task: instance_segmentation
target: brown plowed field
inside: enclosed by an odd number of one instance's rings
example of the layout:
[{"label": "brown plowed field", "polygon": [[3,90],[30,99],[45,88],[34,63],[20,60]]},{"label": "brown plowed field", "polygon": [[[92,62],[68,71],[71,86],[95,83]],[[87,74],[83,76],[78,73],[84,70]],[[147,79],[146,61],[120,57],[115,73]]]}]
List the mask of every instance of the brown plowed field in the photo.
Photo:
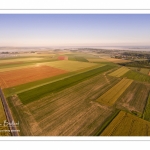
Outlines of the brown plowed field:
[{"label": "brown plowed field", "polygon": [[59,69],[48,66],[39,66],[37,67],[33,67],[21,69],[9,71],[4,72],[0,72],[0,83],[4,83],[0,86],[2,86],[2,88],[6,88],[11,87],[22,84],[38,80],[42,79],[47,78],[61,74],[67,73],[68,72],[60,69]]}]

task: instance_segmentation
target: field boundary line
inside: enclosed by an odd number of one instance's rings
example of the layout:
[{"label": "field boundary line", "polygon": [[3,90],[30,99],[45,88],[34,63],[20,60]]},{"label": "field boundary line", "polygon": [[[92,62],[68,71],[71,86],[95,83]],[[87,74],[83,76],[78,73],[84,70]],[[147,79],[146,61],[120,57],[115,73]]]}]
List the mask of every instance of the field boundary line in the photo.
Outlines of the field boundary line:
[{"label": "field boundary line", "polygon": [[[7,102],[1,88],[0,89],[0,95],[2,103],[4,108],[4,112],[5,112],[8,123],[12,123],[14,120],[11,113]],[[19,134],[18,134],[16,126],[12,125],[13,126],[7,126],[10,128],[10,132],[12,136],[19,136]],[[15,130],[16,130],[16,132],[11,132]]]},{"label": "field boundary line", "polygon": [[[4,85],[4,88],[9,88],[8,87],[8,86],[3,78],[0,76],[0,80],[2,81],[2,85]],[[5,86],[6,86],[7,87],[5,87]]]}]

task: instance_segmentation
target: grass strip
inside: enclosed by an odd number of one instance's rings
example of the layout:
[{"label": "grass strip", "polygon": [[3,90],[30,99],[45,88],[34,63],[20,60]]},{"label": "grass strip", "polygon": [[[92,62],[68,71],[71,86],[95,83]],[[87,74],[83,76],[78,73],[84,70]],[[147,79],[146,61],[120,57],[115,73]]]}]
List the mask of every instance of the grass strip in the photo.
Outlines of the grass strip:
[{"label": "grass strip", "polygon": [[147,100],[147,102],[143,115],[143,119],[149,121],[150,121],[150,92]]}]

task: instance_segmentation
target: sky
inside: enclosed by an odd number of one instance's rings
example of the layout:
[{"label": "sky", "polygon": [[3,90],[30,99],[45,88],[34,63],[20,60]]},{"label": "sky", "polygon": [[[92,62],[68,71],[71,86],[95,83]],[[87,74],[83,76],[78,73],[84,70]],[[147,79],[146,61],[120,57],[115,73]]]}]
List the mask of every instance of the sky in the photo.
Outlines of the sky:
[{"label": "sky", "polygon": [[6,46],[23,47],[39,47],[76,46],[150,46],[150,14],[0,14],[0,47]]}]

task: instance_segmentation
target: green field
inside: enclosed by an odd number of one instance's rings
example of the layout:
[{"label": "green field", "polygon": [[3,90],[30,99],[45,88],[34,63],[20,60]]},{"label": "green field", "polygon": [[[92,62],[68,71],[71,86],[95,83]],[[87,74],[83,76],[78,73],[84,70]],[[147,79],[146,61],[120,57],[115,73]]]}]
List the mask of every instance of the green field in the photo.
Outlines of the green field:
[{"label": "green field", "polygon": [[143,119],[148,120],[146,121],[150,121],[150,94],[149,94],[147,99],[147,103],[143,114]]},{"label": "green field", "polygon": [[113,120],[100,135],[101,136],[149,136],[150,134],[150,122],[144,120],[135,116],[130,114],[123,111],[121,111]]},{"label": "green field", "polygon": [[89,61],[85,58],[81,56],[77,56],[73,54],[67,54],[68,58],[68,60],[76,61],[87,62]]},{"label": "green field", "polygon": [[126,77],[130,79],[131,79],[142,82],[146,82],[150,83],[150,76],[140,73],[136,71],[131,70],[129,71],[121,77]]},{"label": "green field", "polygon": [[28,91],[20,93],[18,95],[21,101],[25,104],[26,104],[41,98],[51,93],[51,92],[55,92],[63,89],[73,85],[82,81],[97,74],[102,73],[109,70],[113,68],[112,66],[105,66],[98,68],[79,74],[78,74],[74,76],[70,77],[48,84],[42,86],[34,89],[32,89]]},{"label": "green field", "polygon": [[110,89],[100,97],[97,99],[98,102],[102,104],[109,105],[107,106],[112,106],[123,93],[130,85],[131,84],[133,80],[125,79],[123,79],[113,87]]},{"label": "green field", "polygon": [[131,67],[129,67],[131,70],[136,71],[143,74],[148,75],[150,70],[150,69],[144,68]]},{"label": "green field", "polygon": [[120,77],[129,71],[131,69],[129,69],[125,67],[122,67],[113,72],[109,74],[109,75],[117,77]]}]

